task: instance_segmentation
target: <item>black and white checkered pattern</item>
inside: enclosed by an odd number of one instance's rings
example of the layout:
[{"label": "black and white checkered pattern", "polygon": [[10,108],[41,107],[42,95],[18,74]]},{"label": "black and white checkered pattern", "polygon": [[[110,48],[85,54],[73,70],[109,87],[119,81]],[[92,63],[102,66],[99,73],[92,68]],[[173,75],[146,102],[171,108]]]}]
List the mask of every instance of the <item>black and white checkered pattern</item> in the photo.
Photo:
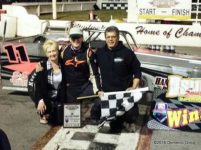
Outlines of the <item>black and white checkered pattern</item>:
[{"label": "black and white checkered pattern", "polygon": [[[182,102],[176,99],[166,98],[165,95],[166,90],[162,90],[156,87],[154,95],[154,100],[156,103],[160,102],[167,103],[169,109],[184,109],[182,108],[191,109],[189,110],[193,109],[198,108],[196,109],[201,109],[201,103],[196,103]],[[162,123],[155,119],[155,118],[152,114],[153,114],[152,112],[154,108],[154,106],[153,105],[151,112],[151,115],[150,120],[147,125],[149,129],[161,129],[162,125],[163,127],[163,129],[165,129],[164,127],[165,126],[169,128],[166,121]],[[201,122],[197,122],[199,123],[192,123],[185,126],[183,126],[179,128],[177,128],[177,130],[186,131],[196,131],[201,132]],[[161,125],[159,125],[160,123]],[[156,121],[153,121],[154,120]]]},{"label": "black and white checkered pattern", "polygon": [[[63,149],[80,150],[133,150],[137,148],[139,141],[138,141],[140,136],[141,126],[144,126],[144,118],[147,117],[147,111],[144,110],[148,108],[148,105],[145,109],[145,105],[140,105],[139,103],[139,112],[141,117],[138,118],[136,124],[138,126],[136,132],[129,132],[125,130],[122,130],[121,133],[111,133],[109,123],[105,123],[100,129],[97,125],[92,125],[89,123],[83,123],[82,127],[80,128],[65,128],[61,127],[61,129],[54,135],[45,146],[43,150]],[[141,90],[139,91],[146,91],[149,89],[143,90],[145,89]]]},{"label": "black and white checkered pattern", "polygon": [[103,93],[105,94],[101,97],[101,114],[102,122],[107,121],[109,121],[116,118],[116,116],[120,116],[124,114],[125,112],[130,110],[134,105],[134,103],[139,101],[142,97],[142,93],[138,91],[134,92],[135,91],[122,91],[120,92],[113,92]]},{"label": "black and white checkered pattern", "polygon": [[107,127],[106,125],[102,128],[101,129],[94,125],[87,125],[82,128],[61,128],[53,138],[47,143],[43,149],[44,150],[52,150],[57,149],[62,150],[60,149],[79,150],[128,150],[132,150],[136,149],[138,142],[139,137],[139,133],[140,129],[135,133],[129,133],[123,132],[118,134],[108,133],[109,129],[109,125],[107,123]]},{"label": "black and white checkered pattern", "polygon": [[128,8],[128,4],[126,3],[102,3],[102,9],[111,10],[127,10]]},{"label": "black and white checkered pattern", "polygon": [[175,46],[171,45],[149,45],[149,48],[152,50],[161,51],[171,53],[175,53]]}]

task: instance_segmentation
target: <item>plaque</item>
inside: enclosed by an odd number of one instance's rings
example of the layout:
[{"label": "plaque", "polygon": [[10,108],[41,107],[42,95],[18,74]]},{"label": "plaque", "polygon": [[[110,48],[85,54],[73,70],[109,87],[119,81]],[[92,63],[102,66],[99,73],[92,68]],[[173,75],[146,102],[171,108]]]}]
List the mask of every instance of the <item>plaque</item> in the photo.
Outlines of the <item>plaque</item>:
[{"label": "plaque", "polygon": [[64,121],[63,126],[66,127],[81,127],[81,105],[79,104],[65,104],[64,107]]}]

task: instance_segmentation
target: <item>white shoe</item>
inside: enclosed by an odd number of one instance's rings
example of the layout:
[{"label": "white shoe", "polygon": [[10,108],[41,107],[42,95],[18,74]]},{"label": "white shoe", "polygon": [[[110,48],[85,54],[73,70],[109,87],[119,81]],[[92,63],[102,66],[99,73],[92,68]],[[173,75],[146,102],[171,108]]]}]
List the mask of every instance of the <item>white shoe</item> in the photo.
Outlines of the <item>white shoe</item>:
[{"label": "white shoe", "polygon": [[48,117],[50,116],[47,115],[43,115],[40,119],[40,123],[43,124],[47,124],[48,122]]}]

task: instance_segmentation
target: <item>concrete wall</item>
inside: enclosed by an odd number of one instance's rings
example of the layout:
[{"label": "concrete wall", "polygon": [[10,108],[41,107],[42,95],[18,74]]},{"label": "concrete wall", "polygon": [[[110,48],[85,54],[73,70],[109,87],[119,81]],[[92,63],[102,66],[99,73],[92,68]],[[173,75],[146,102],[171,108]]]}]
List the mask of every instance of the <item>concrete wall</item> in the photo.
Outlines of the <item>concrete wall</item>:
[{"label": "concrete wall", "polygon": [[[92,10],[95,8],[93,7],[96,2],[97,1],[92,1],[90,2],[57,2],[57,12],[66,12],[71,11],[88,10]],[[52,3],[44,3],[40,2],[42,3],[13,3],[12,5],[22,6],[26,9],[29,14],[34,14],[38,16],[45,13],[52,13]]]}]

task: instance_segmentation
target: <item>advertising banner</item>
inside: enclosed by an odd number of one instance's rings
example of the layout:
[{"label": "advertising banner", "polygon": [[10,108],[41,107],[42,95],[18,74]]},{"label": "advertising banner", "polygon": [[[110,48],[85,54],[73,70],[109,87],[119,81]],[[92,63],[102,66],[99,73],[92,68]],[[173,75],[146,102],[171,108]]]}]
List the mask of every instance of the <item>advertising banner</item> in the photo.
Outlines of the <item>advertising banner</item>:
[{"label": "advertising banner", "polygon": [[[151,116],[147,124],[148,128],[153,129],[173,130],[186,131],[191,131],[200,132],[201,130],[201,125],[200,127],[201,121],[201,103],[200,94],[201,89],[200,78],[182,78],[181,76],[175,75],[170,75],[167,82],[166,83],[168,82],[168,86],[165,86],[168,88],[162,88],[156,87],[154,91],[154,102],[151,109]],[[156,82],[160,84],[158,76]]]}]

